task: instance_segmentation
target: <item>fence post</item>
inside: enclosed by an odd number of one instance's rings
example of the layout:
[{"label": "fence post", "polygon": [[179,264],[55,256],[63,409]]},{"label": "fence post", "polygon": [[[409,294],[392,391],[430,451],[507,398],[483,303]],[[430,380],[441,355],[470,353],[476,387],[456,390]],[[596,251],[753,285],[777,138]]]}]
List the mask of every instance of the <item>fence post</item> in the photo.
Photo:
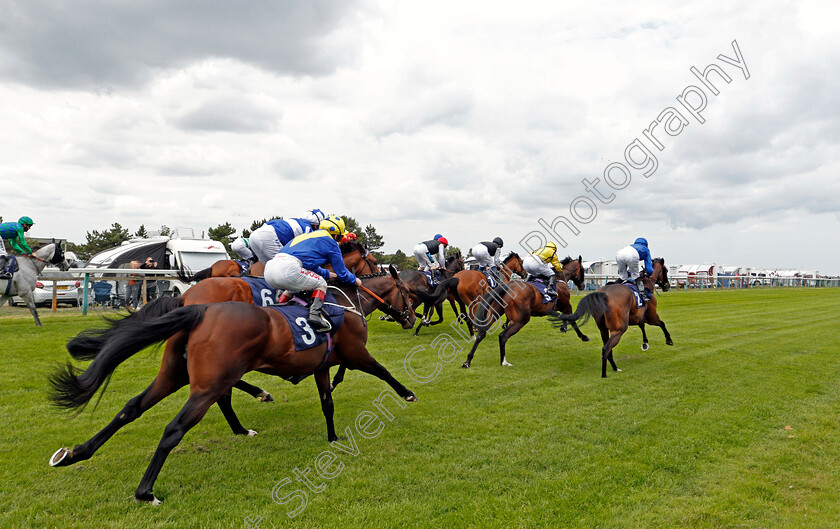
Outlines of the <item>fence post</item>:
[{"label": "fence post", "polygon": [[89,275],[90,275],[87,271],[84,275],[83,297],[82,310],[82,315],[86,315],[87,313],[89,292],[88,288],[89,282]]}]

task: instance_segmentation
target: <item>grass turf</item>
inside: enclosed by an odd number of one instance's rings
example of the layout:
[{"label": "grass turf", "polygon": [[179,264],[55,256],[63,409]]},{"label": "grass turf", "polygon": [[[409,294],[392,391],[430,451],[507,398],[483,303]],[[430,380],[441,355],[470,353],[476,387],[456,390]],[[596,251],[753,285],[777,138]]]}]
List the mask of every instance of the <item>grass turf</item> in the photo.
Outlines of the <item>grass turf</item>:
[{"label": "grass turf", "polygon": [[[270,391],[277,402],[265,405],[236,390],[232,402],[244,426],[261,432],[254,438],[234,437],[216,406],[184,439],[166,461],[154,490],[163,506],[136,505],[132,495],[166,426],[186,400],[186,390],[179,391],[118,432],[92,459],[66,468],[50,468],[46,461],[57,448],[83,442],[104,426],[125,403],[148,385],[157,371],[161,352],[143,351],[119,367],[97,410],[72,419],[48,405],[46,376],[55,365],[69,358],[63,346],[77,331],[97,325],[97,317],[42,313],[43,329],[36,328],[30,317],[0,316],[3,347],[0,393],[0,527],[287,527],[809,527],[835,527],[840,515],[840,417],[840,360],[834,340],[840,290],[769,290],[669,293],[659,297],[659,311],[676,343],[668,348],[659,329],[647,327],[652,349],[643,354],[639,329],[630,329],[614,352],[621,371],[600,379],[600,341],[593,322],[583,328],[593,341],[582,344],[571,331],[563,336],[543,319],[534,319],[508,343],[507,358],[515,367],[500,368],[496,336],[483,341],[470,370],[459,369],[469,347],[448,324],[424,329],[417,339],[393,325],[371,320],[369,348],[374,356],[419,397],[402,408],[388,398],[382,400],[392,420],[373,402],[388,386],[368,375],[352,371],[335,393],[335,419],[344,447],[330,446],[312,378],[295,387],[277,378],[251,373],[245,379]],[[327,480],[315,474],[316,458],[328,450],[337,457],[324,471],[339,475]],[[376,438],[364,438],[355,422],[377,414],[368,431],[383,423]],[[415,378],[438,376],[424,384],[406,374],[405,358],[413,350],[411,365]],[[286,513],[303,506],[294,490],[306,491],[307,504],[295,518]],[[295,478],[306,469],[315,493]],[[444,349],[444,333],[465,350]],[[289,483],[271,492],[285,478]]]}]

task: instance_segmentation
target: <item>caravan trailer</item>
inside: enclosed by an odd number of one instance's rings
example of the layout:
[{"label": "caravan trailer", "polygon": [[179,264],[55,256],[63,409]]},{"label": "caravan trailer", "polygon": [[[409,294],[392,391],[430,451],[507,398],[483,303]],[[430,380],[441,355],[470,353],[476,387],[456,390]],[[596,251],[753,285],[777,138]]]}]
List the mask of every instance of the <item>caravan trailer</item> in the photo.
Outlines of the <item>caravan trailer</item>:
[{"label": "caravan trailer", "polygon": [[[182,267],[191,274],[210,266],[217,261],[230,259],[222,243],[208,239],[198,239],[190,237],[180,237],[158,236],[152,238],[132,239],[114,248],[101,252],[87,261],[86,268],[127,269],[132,260],[142,261],[148,257],[152,257],[161,269],[176,270]],[[180,296],[191,286],[178,280],[170,280],[168,290],[175,296]],[[121,286],[115,285],[119,295]]]}]

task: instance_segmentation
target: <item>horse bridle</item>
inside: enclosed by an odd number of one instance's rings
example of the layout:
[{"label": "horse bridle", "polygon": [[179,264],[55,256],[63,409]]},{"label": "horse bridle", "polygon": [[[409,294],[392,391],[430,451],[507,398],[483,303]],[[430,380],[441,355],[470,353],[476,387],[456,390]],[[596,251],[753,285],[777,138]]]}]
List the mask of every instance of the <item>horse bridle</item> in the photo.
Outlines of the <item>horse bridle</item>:
[{"label": "horse bridle", "polygon": [[[382,305],[381,310],[399,322],[408,321],[408,315],[413,309],[410,301],[401,287],[402,282],[398,275],[395,282],[404,304],[405,309],[401,311],[387,302],[382,298],[363,285],[358,287],[375,299]],[[387,272],[380,272],[380,273],[358,276],[359,279],[366,279],[378,277],[383,277],[390,274]]]}]

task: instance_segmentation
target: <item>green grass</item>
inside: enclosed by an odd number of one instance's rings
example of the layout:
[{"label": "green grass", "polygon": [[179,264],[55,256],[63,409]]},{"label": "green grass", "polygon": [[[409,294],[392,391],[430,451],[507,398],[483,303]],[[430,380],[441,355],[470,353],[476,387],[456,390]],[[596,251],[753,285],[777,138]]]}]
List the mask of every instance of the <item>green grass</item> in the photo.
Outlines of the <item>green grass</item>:
[{"label": "green grass", "polygon": [[[237,391],[232,401],[244,425],[260,432],[256,438],[234,437],[215,406],[166,461],[154,490],[163,506],[136,505],[132,496],[166,425],[183,405],[187,390],[178,392],[117,433],[92,459],[67,468],[51,469],[46,461],[58,447],[75,445],[91,437],[154,378],[161,353],[143,351],[118,368],[97,410],[72,419],[50,407],[46,399],[46,374],[68,357],[63,344],[80,330],[97,324],[97,317],[42,311],[43,328],[37,330],[30,317],[0,316],[3,345],[0,385],[0,527],[247,527],[243,519],[262,517],[259,527],[598,527],[602,528],[835,527],[840,516],[840,361],[836,340],[840,289],[674,292],[659,297],[659,311],[676,343],[668,348],[659,329],[648,327],[651,349],[643,354],[639,329],[630,329],[614,352],[621,371],[600,379],[600,341],[593,322],[583,327],[593,340],[583,344],[571,333],[561,335],[543,319],[535,319],[507,344],[511,368],[500,368],[496,337],[482,342],[470,371],[459,368],[468,350],[442,366],[437,378],[423,385],[410,379],[403,366],[406,355],[418,344],[426,348],[413,356],[412,365],[417,374],[431,374],[437,357],[431,339],[446,332],[458,339],[448,324],[425,329],[417,339],[393,325],[371,320],[370,352],[420,398],[404,408],[387,404],[394,416],[391,422],[371,403],[388,386],[370,376],[351,371],[335,395],[337,429],[351,427],[359,452],[355,457],[329,446],[313,380],[293,386],[277,378],[251,373],[246,379],[269,390],[278,402],[264,405]],[[345,467],[335,479],[310,478],[326,487],[321,493],[308,492],[308,506],[293,520],[285,514],[299,504],[272,502],[272,488],[285,477],[293,480],[279,495],[306,487],[295,480],[294,469],[314,468],[316,457],[330,449]],[[365,439],[355,430],[354,421],[365,410],[377,413],[384,426],[377,438]]]}]

